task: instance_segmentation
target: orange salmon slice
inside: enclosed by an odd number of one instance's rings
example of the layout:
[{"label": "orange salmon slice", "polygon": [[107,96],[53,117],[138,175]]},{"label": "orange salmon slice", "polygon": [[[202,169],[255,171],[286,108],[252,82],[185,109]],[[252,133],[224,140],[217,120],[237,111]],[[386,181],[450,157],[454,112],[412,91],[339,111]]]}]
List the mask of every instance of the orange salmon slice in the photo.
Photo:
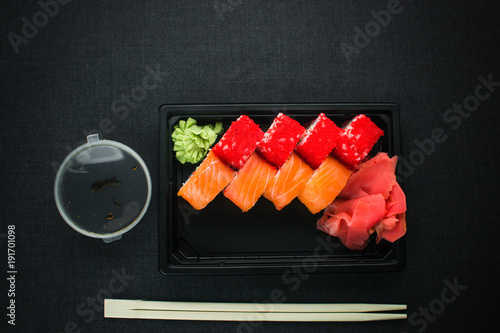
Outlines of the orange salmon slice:
[{"label": "orange salmon slice", "polygon": [[350,175],[351,171],[336,159],[329,155],[326,160],[319,166],[298,196],[299,200],[308,208],[311,213],[316,214],[328,206],[338,195],[345,186]]},{"label": "orange salmon slice", "polygon": [[197,169],[193,173],[177,193],[177,195],[182,197],[191,204],[191,206],[197,210],[201,210],[217,196],[235,177],[235,172],[223,162],[211,151]]},{"label": "orange salmon slice", "polygon": [[249,158],[242,168],[237,172],[236,176],[230,184],[224,189],[223,194],[235,204],[244,212],[246,212],[252,208],[265,190],[267,184],[276,175],[276,169],[254,152]]},{"label": "orange salmon slice", "polygon": [[276,209],[280,210],[290,203],[302,190],[315,171],[295,153],[292,153],[287,161],[277,173],[275,177],[271,179],[264,192],[264,197],[269,200],[275,205]]}]

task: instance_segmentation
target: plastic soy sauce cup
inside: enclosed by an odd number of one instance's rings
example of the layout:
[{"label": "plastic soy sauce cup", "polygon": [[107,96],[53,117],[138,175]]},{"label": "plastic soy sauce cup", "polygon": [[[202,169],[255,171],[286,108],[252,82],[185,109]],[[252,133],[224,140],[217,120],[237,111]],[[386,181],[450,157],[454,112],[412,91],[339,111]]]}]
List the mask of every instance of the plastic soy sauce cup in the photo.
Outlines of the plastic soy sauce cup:
[{"label": "plastic soy sauce cup", "polygon": [[80,233],[87,236],[101,239],[105,242],[111,242],[119,239],[139,222],[146,212],[151,198],[151,178],[148,168],[140,156],[133,150],[127,146],[118,142],[109,140],[100,140],[97,134],[87,136],[87,143],[78,147],[69,154],[62,163],[57,173],[54,186],[54,194],[57,207],[61,215],[68,225]]}]

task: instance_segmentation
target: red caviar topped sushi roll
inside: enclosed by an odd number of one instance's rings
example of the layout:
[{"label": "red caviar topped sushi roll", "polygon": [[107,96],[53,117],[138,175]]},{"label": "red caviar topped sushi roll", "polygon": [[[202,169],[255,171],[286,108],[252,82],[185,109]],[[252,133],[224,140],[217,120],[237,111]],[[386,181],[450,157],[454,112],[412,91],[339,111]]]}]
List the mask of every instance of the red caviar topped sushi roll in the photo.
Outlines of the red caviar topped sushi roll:
[{"label": "red caviar topped sushi roll", "polygon": [[279,113],[268,130],[266,132],[263,138],[257,147],[257,152],[263,157],[272,165],[278,168],[282,167],[290,156],[305,130],[298,122],[282,113]]},{"label": "red caviar topped sushi roll", "polygon": [[333,148],[332,154],[352,170],[367,156],[377,141],[384,133],[370,118],[363,114],[359,114],[354,118],[342,129],[338,138],[337,146]]},{"label": "red caviar topped sushi roll", "polygon": [[317,169],[330,153],[337,143],[338,137],[339,139],[340,130],[333,121],[326,117],[324,113],[321,113],[313,122],[302,137],[295,149],[298,155],[308,163],[313,169]]},{"label": "red caviar topped sushi roll", "polygon": [[222,137],[218,143],[214,146],[213,151],[219,158],[236,170],[241,169],[246,161],[255,150],[258,144],[264,135],[264,132],[260,129],[259,125],[255,124],[248,116],[242,115],[235,121],[231,125]]}]

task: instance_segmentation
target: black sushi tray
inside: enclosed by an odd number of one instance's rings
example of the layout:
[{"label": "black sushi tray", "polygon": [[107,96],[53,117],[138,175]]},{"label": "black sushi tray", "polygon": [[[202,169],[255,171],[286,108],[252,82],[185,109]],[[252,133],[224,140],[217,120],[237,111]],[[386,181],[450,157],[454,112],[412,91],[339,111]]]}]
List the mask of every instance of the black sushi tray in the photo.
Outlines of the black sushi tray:
[{"label": "black sushi tray", "polygon": [[400,154],[399,110],[396,104],[360,104],[318,103],[314,104],[246,104],[164,105],[159,108],[160,127],[159,152],[159,271],[165,275],[192,275],[273,274],[280,274],[284,279],[291,278],[293,273],[299,270],[308,274],[321,273],[387,272],[402,270],[405,264],[405,250],[404,237],[393,243],[382,240],[378,245],[373,239],[363,251],[353,251],[344,247],[337,238],[330,236],[316,229],[316,221],[321,217],[321,213],[313,215],[297,198],[279,212],[270,201],[262,197],[251,210],[245,213],[221,194],[199,212],[176,193],[195,169],[196,165],[179,163],[175,157],[171,135],[176,124],[192,116],[201,125],[222,122],[225,129],[242,114],[249,115],[265,132],[280,111],[304,125],[323,112],[339,126],[361,113],[370,117],[385,133],[372,150],[372,155],[380,151],[387,152],[391,156]]}]

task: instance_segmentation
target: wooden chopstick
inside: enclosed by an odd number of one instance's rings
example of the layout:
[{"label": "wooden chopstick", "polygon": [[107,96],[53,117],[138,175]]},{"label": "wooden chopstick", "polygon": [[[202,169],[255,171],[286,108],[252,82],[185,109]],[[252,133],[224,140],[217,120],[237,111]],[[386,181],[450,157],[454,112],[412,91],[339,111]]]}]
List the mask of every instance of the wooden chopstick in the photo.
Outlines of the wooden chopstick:
[{"label": "wooden chopstick", "polygon": [[357,303],[334,304],[328,303],[322,304],[314,303],[308,304],[272,303],[226,303],[204,302],[186,302],[164,301],[129,300],[115,299],[106,299],[104,303],[112,307],[121,308],[125,308],[131,310],[174,310],[228,312],[366,312],[406,310],[406,305],[398,304],[373,304]]},{"label": "wooden chopstick", "polygon": [[104,315],[105,318],[151,319],[176,320],[226,321],[259,321],[304,322],[344,322],[373,321],[403,319],[407,318],[406,314],[392,313],[329,313],[273,312],[261,313],[263,312],[220,312],[188,311],[147,310],[105,310]]},{"label": "wooden chopstick", "polygon": [[406,305],[392,304],[294,304],[228,303],[188,302],[153,301],[105,299],[104,304],[104,317],[111,318],[152,319],[183,320],[228,321],[292,321],[296,322],[303,321],[342,321],[347,322],[404,319],[408,318],[405,313],[372,313],[376,311],[385,311],[406,310]]}]

